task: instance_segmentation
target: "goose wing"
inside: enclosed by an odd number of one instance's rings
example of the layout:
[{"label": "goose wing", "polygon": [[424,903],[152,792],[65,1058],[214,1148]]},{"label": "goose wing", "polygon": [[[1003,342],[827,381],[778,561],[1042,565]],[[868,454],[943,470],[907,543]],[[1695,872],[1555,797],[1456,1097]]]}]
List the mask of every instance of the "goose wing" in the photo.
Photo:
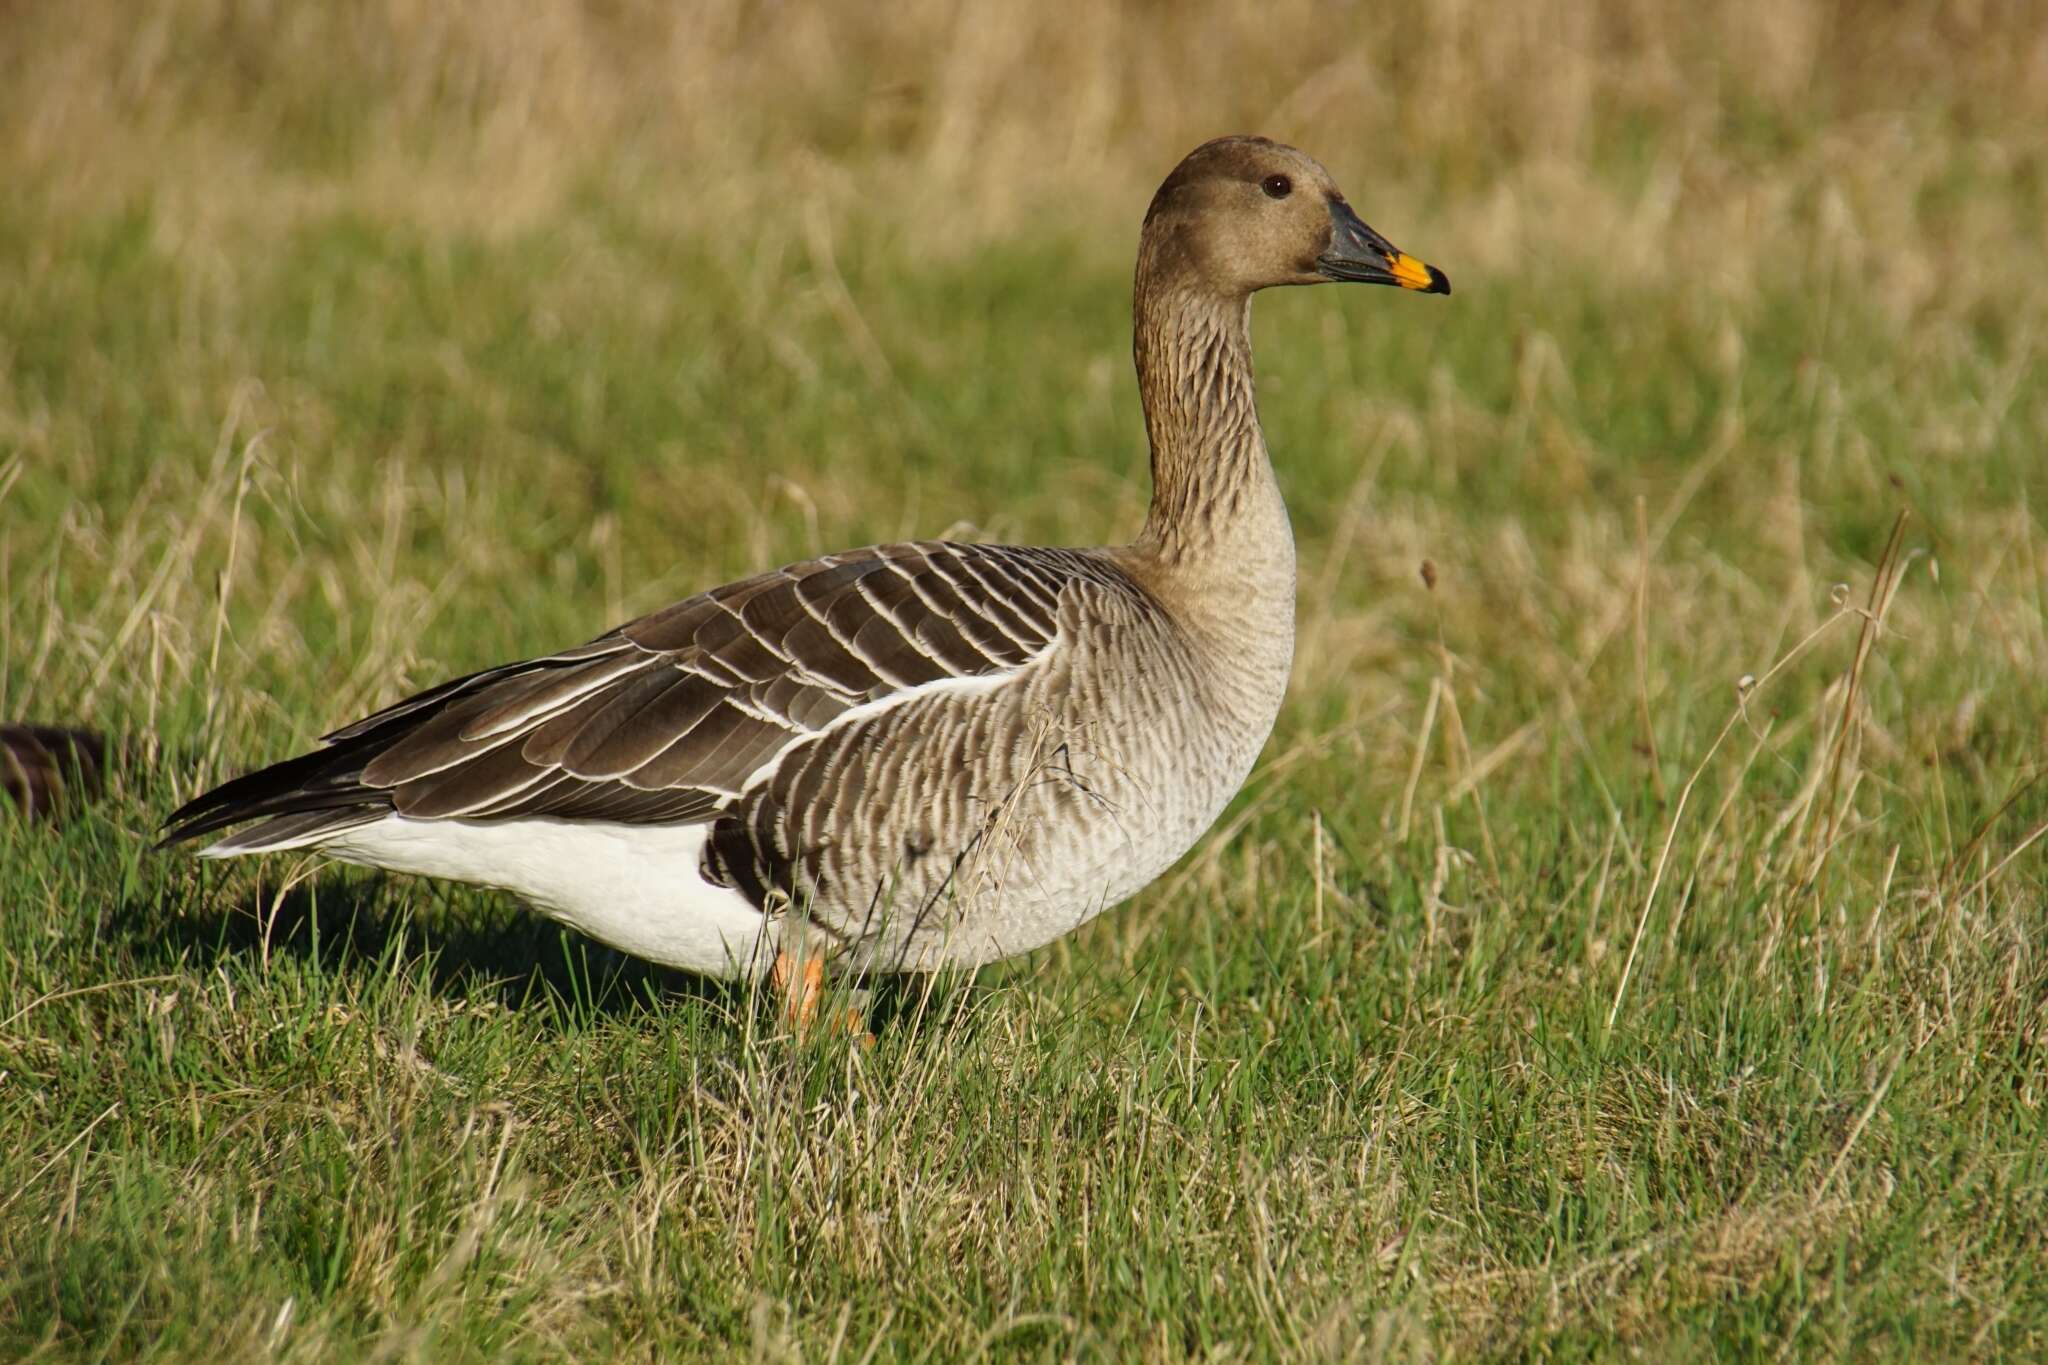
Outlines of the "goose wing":
[{"label": "goose wing", "polygon": [[218,853],[315,844],[330,834],[396,812],[413,818],[500,821],[534,818],[641,823],[689,823],[710,819],[787,751],[851,712],[951,681],[1015,672],[1053,647],[1061,595],[1076,588],[1127,594],[1141,591],[1103,558],[1083,552],[936,543],[885,545],[800,563],[707,592],[629,623],[575,649],[470,675],[428,690],[324,737],[323,748],[226,783],[173,813],[164,842],[172,843],[260,819],[215,847]]}]

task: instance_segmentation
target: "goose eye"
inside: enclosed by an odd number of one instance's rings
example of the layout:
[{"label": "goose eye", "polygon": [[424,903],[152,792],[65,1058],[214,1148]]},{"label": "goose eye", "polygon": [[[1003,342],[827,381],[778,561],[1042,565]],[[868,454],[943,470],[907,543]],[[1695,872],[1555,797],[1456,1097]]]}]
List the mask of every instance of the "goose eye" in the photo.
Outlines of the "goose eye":
[{"label": "goose eye", "polygon": [[1265,194],[1274,199],[1284,199],[1290,194],[1293,187],[1291,181],[1287,176],[1278,174],[1267,177],[1262,183],[1262,188]]}]

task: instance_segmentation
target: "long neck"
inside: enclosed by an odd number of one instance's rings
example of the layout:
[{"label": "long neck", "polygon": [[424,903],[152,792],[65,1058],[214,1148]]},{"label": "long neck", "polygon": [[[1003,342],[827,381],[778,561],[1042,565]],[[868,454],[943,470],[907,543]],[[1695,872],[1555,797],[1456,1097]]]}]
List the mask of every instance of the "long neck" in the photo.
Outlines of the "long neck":
[{"label": "long neck", "polygon": [[1284,561],[1292,574],[1292,539],[1255,409],[1248,296],[1228,297],[1180,281],[1156,279],[1141,263],[1135,298],[1134,354],[1149,437],[1154,488],[1149,514],[1138,544],[1170,563],[1181,564],[1227,556],[1243,568],[1246,559]]}]

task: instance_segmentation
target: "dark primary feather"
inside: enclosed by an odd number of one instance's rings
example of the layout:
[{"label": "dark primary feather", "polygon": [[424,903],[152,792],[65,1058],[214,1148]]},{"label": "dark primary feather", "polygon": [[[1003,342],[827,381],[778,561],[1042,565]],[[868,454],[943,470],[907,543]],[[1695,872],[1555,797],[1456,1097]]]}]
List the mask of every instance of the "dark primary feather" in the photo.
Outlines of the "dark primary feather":
[{"label": "dark primary feather", "polygon": [[418,818],[501,820],[524,818],[676,823],[709,820],[779,751],[853,708],[922,684],[1013,669],[1033,659],[1054,640],[1059,595],[1074,584],[1132,592],[1128,579],[1094,556],[1075,552],[932,543],[886,545],[810,561],[714,589],[617,628],[579,648],[454,679],[333,732],[318,750],[232,780],[173,813],[163,843],[181,842],[256,819],[263,822],[224,841],[223,848],[259,848],[334,832],[396,812]]}]

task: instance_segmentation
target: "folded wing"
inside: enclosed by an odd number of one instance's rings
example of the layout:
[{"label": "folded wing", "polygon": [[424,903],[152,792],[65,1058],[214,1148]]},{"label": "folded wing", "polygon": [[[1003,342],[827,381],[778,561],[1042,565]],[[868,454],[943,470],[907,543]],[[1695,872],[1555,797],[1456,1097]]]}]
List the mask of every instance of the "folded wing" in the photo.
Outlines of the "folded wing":
[{"label": "folded wing", "polygon": [[1073,587],[1136,591],[1103,562],[1084,553],[936,543],[882,545],[801,563],[687,599],[562,653],[481,672],[431,689],[326,736],[322,748],[224,784],[173,813],[165,840],[169,844],[257,820],[215,847],[221,853],[305,845],[394,812],[418,819],[508,820],[542,818],[630,823],[685,823],[709,820],[788,750],[849,713],[950,681],[1020,670],[1053,645],[1060,595]]}]

